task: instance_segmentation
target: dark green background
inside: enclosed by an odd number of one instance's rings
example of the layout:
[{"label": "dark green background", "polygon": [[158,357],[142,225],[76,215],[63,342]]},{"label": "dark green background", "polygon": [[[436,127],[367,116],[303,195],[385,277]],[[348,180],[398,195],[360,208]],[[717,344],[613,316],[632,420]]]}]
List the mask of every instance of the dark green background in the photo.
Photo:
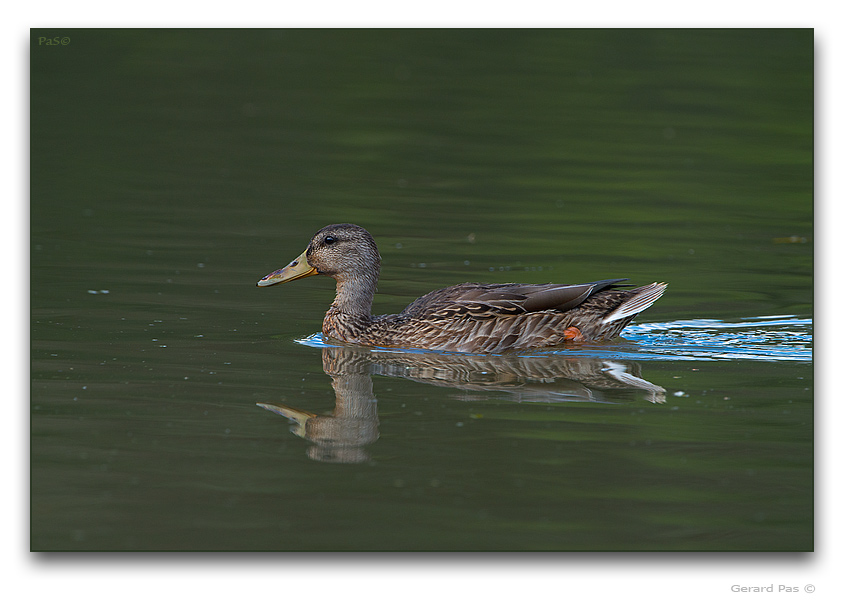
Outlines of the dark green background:
[{"label": "dark green background", "polygon": [[[104,30],[33,30],[31,49],[32,546],[33,550],[812,550],[813,538],[812,364],[804,361],[664,360],[642,363],[642,377],[670,390],[667,404],[517,404],[487,393],[466,404],[450,388],[375,376],[381,432],[364,465],[314,463],[281,419],[254,404],[282,402],[317,413],[331,410],[335,401],[317,349],[291,342],[316,331],[331,297],[331,282],[313,279],[267,290],[253,287],[258,278],[295,258],[316,229],[335,221],[367,226],[379,243],[384,262],[375,311],[392,313],[430,289],[466,280],[578,282],[613,277],[670,282],[669,292],[639,320],[723,319],[812,314],[813,30]],[[40,37],[69,37],[66,46],[38,45]]]}]

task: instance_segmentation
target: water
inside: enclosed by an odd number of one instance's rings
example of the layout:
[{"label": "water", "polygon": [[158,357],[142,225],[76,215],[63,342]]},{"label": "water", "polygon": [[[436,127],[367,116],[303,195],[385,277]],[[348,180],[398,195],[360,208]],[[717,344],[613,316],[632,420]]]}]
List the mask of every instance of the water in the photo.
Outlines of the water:
[{"label": "water", "polygon": [[[33,550],[256,550],[260,551],[595,550],[808,551],[814,547],[812,31],[214,31],[77,30],[59,52],[32,51],[31,234],[31,543]],[[392,314],[429,290],[465,281],[573,283],[626,276],[637,285],[666,280],[668,292],[612,343],[489,357],[337,347],[315,336],[334,287],[323,277],[258,290],[255,281],[299,255],[316,229],[333,222],[356,222],[373,232],[384,260],[374,311]]]},{"label": "water", "polygon": [[664,323],[651,323],[636,325],[627,331],[630,340],[646,340],[643,351],[660,355],[671,360],[687,357],[691,360],[720,360],[799,361],[812,362],[812,319],[791,316],[772,316],[751,318],[733,323],[710,319],[698,319]]}]

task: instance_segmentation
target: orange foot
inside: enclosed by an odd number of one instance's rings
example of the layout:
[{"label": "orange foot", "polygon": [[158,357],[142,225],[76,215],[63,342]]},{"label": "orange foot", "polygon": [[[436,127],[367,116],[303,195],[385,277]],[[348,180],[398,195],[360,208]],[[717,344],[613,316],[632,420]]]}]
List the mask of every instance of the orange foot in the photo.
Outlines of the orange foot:
[{"label": "orange foot", "polygon": [[563,333],[564,339],[568,341],[584,341],[585,339],[581,331],[577,327],[571,326],[564,330]]}]

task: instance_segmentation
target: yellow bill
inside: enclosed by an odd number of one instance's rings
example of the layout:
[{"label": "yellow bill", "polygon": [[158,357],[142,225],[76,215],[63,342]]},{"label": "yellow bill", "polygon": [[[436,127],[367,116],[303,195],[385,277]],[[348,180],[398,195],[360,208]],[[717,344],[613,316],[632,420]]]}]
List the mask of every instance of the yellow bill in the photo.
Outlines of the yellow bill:
[{"label": "yellow bill", "polygon": [[288,265],[265,276],[257,283],[257,286],[264,287],[286,282],[318,274],[317,269],[308,264],[305,251]]}]

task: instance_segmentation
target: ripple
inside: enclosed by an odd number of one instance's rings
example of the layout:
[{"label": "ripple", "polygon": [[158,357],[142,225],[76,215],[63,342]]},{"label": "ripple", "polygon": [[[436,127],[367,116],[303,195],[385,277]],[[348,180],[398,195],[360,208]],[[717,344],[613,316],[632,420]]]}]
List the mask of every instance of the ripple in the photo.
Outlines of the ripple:
[{"label": "ripple", "polygon": [[[635,323],[625,328],[623,340],[606,343],[581,345],[519,353],[526,356],[555,354],[641,361],[668,360],[714,361],[721,360],[738,360],[808,362],[813,360],[813,319],[789,315],[749,317],[733,322],[714,319],[697,319],[650,323]],[[321,333],[315,333],[296,342],[312,347],[323,348],[336,345],[325,340]],[[432,351],[412,349],[406,351],[413,353]]]},{"label": "ripple", "polygon": [[734,322],[706,319],[680,320],[671,322],[634,324],[628,327],[624,333],[626,339],[637,344],[638,352],[644,355],[642,359],[659,359],[726,360],[794,361],[811,362],[813,358],[813,323],[811,318],[802,318],[792,315],[750,317]]}]

